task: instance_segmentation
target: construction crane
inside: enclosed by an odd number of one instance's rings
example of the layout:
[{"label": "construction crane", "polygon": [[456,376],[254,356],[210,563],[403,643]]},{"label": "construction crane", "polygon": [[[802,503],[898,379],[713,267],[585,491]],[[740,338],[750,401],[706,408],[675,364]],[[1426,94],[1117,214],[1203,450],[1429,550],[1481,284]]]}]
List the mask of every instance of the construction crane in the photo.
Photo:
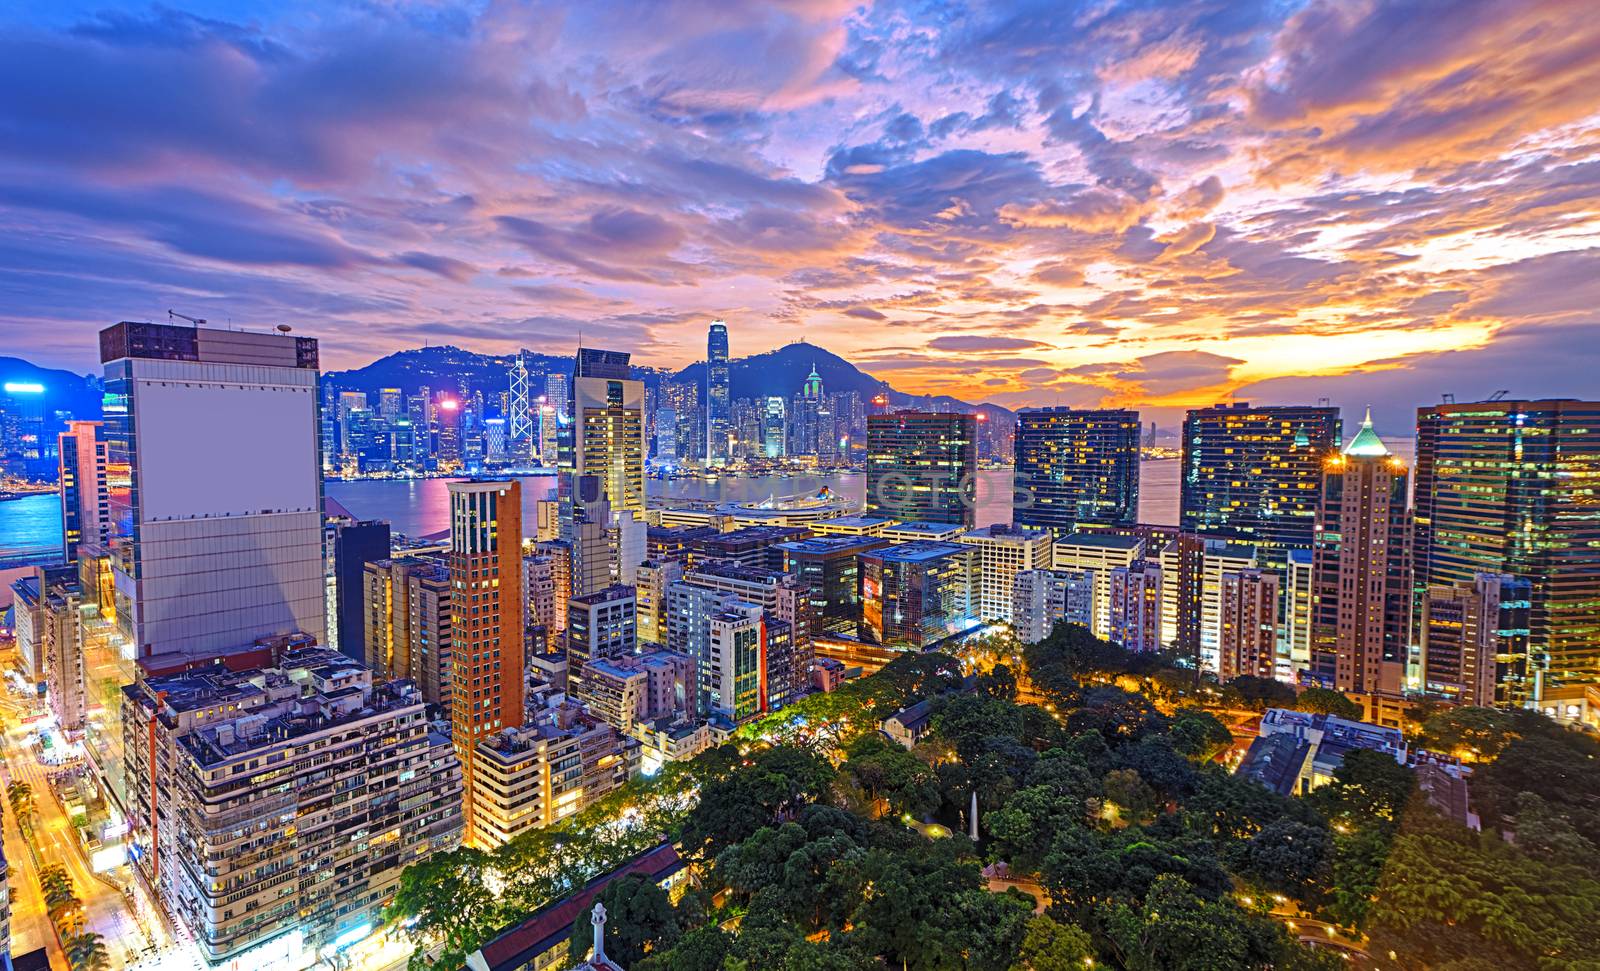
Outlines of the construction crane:
[{"label": "construction crane", "polygon": [[206,319],[192,317],[169,309],[168,311],[169,319],[174,317],[186,320],[197,328],[207,323]]},{"label": "construction crane", "polygon": [[1503,400],[1509,393],[1509,389],[1502,389],[1494,392],[1487,400],[1491,402],[1497,402]]}]

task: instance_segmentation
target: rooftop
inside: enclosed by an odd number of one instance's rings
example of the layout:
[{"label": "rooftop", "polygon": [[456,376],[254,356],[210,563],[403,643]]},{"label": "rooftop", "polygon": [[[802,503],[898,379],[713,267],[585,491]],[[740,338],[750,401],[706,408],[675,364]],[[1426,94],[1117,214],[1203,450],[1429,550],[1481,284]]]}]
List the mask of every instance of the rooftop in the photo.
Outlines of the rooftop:
[{"label": "rooftop", "polygon": [[1063,545],[1122,550],[1136,550],[1144,543],[1140,537],[1111,534],[1077,532],[1060,537],[1056,541],[1056,545]]},{"label": "rooftop", "polygon": [[926,562],[966,552],[968,548],[956,543],[929,541],[914,541],[880,548],[866,552],[864,556],[876,557],[886,562]]},{"label": "rooftop", "polygon": [[848,551],[864,551],[883,545],[885,541],[881,537],[832,535],[815,537],[807,539],[776,544],[775,548],[788,553],[803,555],[818,555]]}]

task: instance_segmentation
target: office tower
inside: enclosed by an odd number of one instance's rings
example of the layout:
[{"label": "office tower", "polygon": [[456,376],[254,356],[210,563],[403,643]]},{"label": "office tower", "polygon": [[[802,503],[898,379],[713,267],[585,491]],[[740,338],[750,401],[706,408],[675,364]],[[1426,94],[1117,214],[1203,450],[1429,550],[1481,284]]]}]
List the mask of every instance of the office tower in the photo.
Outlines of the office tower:
[{"label": "office tower", "polygon": [[467,840],[473,841],[475,830],[475,778],[480,742],[503,729],[521,726],[524,716],[524,678],[525,596],[522,589],[520,483],[514,480],[495,481],[453,481],[448,483],[452,518],[449,570],[453,594],[451,648],[452,690],[452,744],[462,765],[466,797],[464,811]]},{"label": "office tower", "polygon": [[402,388],[380,388],[379,393],[378,413],[386,421],[392,422],[401,418],[404,405],[404,398]]},{"label": "office tower", "polygon": [[[789,684],[768,684],[768,700],[775,705],[803,693],[810,674],[812,655],[812,622],[808,586],[796,578],[776,572],[743,567],[735,563],[718,561],[699,564],[685,572],[683,581],[669,585],[667,592],[666,633],[668,649],[691,656],[701,671],[702,684],[706,684],[710,618],[743,603],[761,607],[768,619],[769,632],[783,625],[782,647],[793,654],[769,672],[773,681],[789,678]],[[702,690],[698,709],[702,715],[708,715],[706,692]]]},{"label": "office tower", "polygon": [[560,514],[561,504],[559,500],[551,499],[536,500],[535,508],[536,514],[536,522],[535,541],[542,542],[559,539],[561,530]]},{"label": "office tower", "polygon": [[779,458],[788,454],[786,433],[787,425],[787,412],[784,398],[775,396],[764,398],[764,408],[762,412],[762,442],[764,455],[768,458]]},{"label": "office tower", "polygon": [[463,449],[462,414],[461,403],[453,397],[442,397],[433,409],[436,416],[437,448],[436,452],[439,466],[443,470],[460,469],[464,453]]},{"label": "office tower", "polygon": [[939,414],[904,411],[869,417],[866,471],[866,512],[892,516],[903,521],[923,521],[954,524],[969,527],[975,524],[971,489],[976,466],[975,440],[976,420],[972,414]]},{"label": "office tower", "polygon": [[508,420],[508,431],[512,454],[522,461],[528,459],[534,451],[534,417],[532,400],[530,396],[530,376],[525,364],[523,355],[520,351],[509,373]]},{"label": "office tower", "polygon": [[1254,568],[1224,573],[1222,580],[1221,614],[1219,654],[1219,675],[1223,683],[1243,675],[1272,679],[1276,674],[1280,593],[1278,576]]},{"label": "office tower", "polygon": [[1336,453],[1340,439],[1340,423],[1336,407],[1250,407],[1247,402],[1190,410],[1184,419],[1180,522],[1185,531],[1229,537],[1261,544],[1308,547],[1312,545],[1324,460]]},{"label": "office tower", "polygon": [[859,555],[888,545],[888,541],[874,536],[836,536],[820,536],[781,543],[775,547],[783,556],[782,571],[796,578],[807,586],[811,617],[815,632],[857,637],[862,620],[861,579]]},{"label": "office tower", "polygon": [[1403,689],[1407,657],[1411,592],[1407,474],[1403,463],[1391,453],[1375,433],[1369,414],[1343,453],[1326,460],[1315,536],[1312,647],[1312,675],[1325,686],[1348,692],[1397,694]]},{"label": "office tower", "polygon": [[629,378],[629,354],[590,348],[579,349],[572,391],[572,462],[568,496],[577,479],[592,475],[599,483],[598,497],[607,499],[613,512],[633,511],[642,519],[645,507],[643,383]]},{"label": "office tower", "polygon": [[978,616],[986,622],[1009,622],[1012,616],[1015,577],[1019,571],[1049,568],[1053,563],[1052,536],[1048,530],[1001,524],[993,525],[968,531],[957,537],[957,542],[973,546],[978,550],[975,586],[978,592]]},{"label": "office tower", "polygon": [[679,453],[678,438],[678,419],[677,412],[671,408],[658,408],[655,413],[655,423],[654,456],[657,464],[666,467],[673,467],[677,465]]},{"label": "office tower", "polygon": [[325,474],[336,471],[338,456],[339,415],[335,387],[330,383],[322,383],[321,400],[319,411],[319,439],[322,468]]},{"label": "office tower", "polygon": [[581,478],[570,528],[571,590],[572,595],[588,595],[613,584],[632,584],[639,563],[643,562],[647,554],[647,527],[630,510],[613,516],[608,500],[586,498],[598,484],[592,476]]},{"label": "office tower", "polygon": [[175,652],[202,658],[238,648],[262,637],[304,632],[320,640],[326,636],[318,418],[318,343],[312,338],[124,322],[100,332],[106,387],[105,427],[112,530],[111,546],[116,622],[138,657]]},{"label": "office tower", "polygon": [[569,390],[568,375],[563,372],[556,371],[545,374],[544,393],[545,402],[553,408],[557,417],[563,419],[570,416],[569,407]]},{"label": "office tower", "polygon": [[637,648],[635,593],[632,587],[618,585],[605,588],[591,594],[571,597],[568,604],[567,647],[569,692],[580,701],[584,700],[586,664],[591,660],[612,658],[634,654]]},{"label": "office tower", "polygon": [[494,466],[503,465],[510,461],[511,455],[509,448],[507,426],[506,420],[502,418],[486,418],[481,422],[484,447],[483,460],[485,465]]},{"label": "office tower", "polygon": [[480,741],[473,756],[478,768],[468,793],[468,804],[477,807],[469,819],[466,840],[473,846],[486,849],[498,847],[529,830],[546,827],[579,812],[620,787],[639,771],[640,745],[574,704],[564,703],[538,711],[526,726],[503,729]]},{"label": "office tower", "polygon": [[441,558],[403,557],[365,562],[363,572],[366,593],[364,637],[367,652],[364,660],[377,680],[409,679],[417,686],[425,702],[448,709],[452,701],[451,664],[452,597],[449,570]]},{"label": "office tower", "polygon": [[328,648],[286,649],[270,666],[233,671],[220,663],[147,678],[123,691],[123,714],[130,765],[130,816],[136,864],[208,963],[220,966],[243,956],[292,968],[307,966],[331,948],[346,946],[378,928],[406,865],[433,853],[455,849],[461,834],[461,771],[444,738],[429,732],[423,699],[408,681],[373,684],[367,668]]},{"label": "office tower", "polygon": [[1140,560],[1129,565],[1112,568],[1109,575],[1110,621],[1107,639],[1131,651],[1146,652],[1162,650],[1161,636],[1162,570],[1158,564],[1149,560]]},{"label": "office tower", "polygon": [[1091,630],[1097,637],[1108,638],[1111,630],[1111,602],[1110,573],[1117,567],[1129,567],[1144,556],[1147,542],[1138,536],[1094,533],[1072,533],[1056,538],[1053,551],[1054,570],[1091,571],[1094,582],[1093,609]]},{"label": "office tower", "polygon": [[79,542],[91,545],[96,551],[104,549],[110,538],[111,526],[107,472],[107,445],[100,435],[101,421],[73,421],[68,423],[68,430],[59,434],[59,472],[58,483],[62,514],[63,558],[66,563],[77,563]]},{"label": "office tower", "polygon": [[332,525],[332,539],[335,621],[331,626],[338,636],[333,646],[348,657],[368,664],[373,650],[366,640],[367,611],[365,573],[367,564],[372,561],[387,560],[391,553],[391,534],[389,522],[381,521],[365,521],[355,522],[346,520]]},{"label": "office tower", "polygon": [[639,643],[645,646],[661,647],[667,644],[666,616],[667,591],[671,584],[682,581],[683,563],[669,559],[647,559],[635,571],[637,634]]},{"label": "office tower", "polygon": [[711,617],[709,621],[708,644],[705,660],[698,665],[708,716],[713,719],[736,726],[770,709],[767,697],[768,622],[761,607],[747,603],[737,603]]},{"label": "office tower", "polygon": [[1017,524],[1069,531],[1088,525],[1130,526],[1138,521],[1140,413],[1129,410],[1076,410],[1064,407],[1022,409],[1017,412],[1014,445],[1014,517]]},{"label": "office tower", "polygon": [[1425,588],[1422,599],[1418,636],[1421,647],[1422,688],[1428,693],[1463,705],[1487,707],[1504,706],[1517,702],[1516,693],[1522,686],[1517,680],[1526,666],[1532,585],[1528,580],[1501,574],[1479,574],[1471,580]]},{"label": "office tower", "polygon": [[1057,623],[1065,622],[1090,628],[1093,620],[1095,580],[1093,570],[1026,569],[1016,572],[1013,583],[1012,610],[1010,621],[1019,640],[1026,644],[1035,643],[1050,635]]},{"label": "office tower", "polygon": [[1600,472],[1600,402],[1568,400],[1498,401],[1433,405],[1418,410],[1415,499],[1417,588],[1470,582],[1480,572],[1526,577],[1531,583],[1528,670],[1506,672],[1507,693],[1518,700],[1537,700],[1544,683],[1582,683],[1600,680],[1600,517],[1596,516],[1596,482]]},{"label": "office tower", "polygon": [[710,325],[708,332],[706,369],[705,374],[706,460],[708,465],[724,463],[729,456],[729,441],[733,430],[730,392],[729,341],[726,324],[721,320],[714,320]]},{"label": "office tower", "polygon": [[780,547],[783,543],[801,539],[810,535],[810,530],[803,526],[760,525],[744,527],[726,532],[708,532],[688,542],[688,559],[693,562],[712,560],[734,561],[745,566],[777,572],[782,572],[784,557]]},{"label": "office tower", "polygon": [[860,554],[862,577],[862,638],[871,642],[922,650],[981,625],[974,573],[978,556],[976,548],[956,543],[914,542],[876,549]]}]

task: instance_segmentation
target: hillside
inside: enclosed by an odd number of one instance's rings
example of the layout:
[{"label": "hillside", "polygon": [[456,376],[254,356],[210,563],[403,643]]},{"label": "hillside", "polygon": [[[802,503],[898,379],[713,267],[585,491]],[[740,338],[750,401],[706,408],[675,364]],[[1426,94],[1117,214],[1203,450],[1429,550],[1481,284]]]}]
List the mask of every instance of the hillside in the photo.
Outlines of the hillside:
[{"label": "hillside", "polygon": [[41,368],[23,359],[12,357],[0,357],[0,382],[20,384],[39,384],[44,389],[38,400],[41,411],[45,414],[61,411],[83,420],[98,420],[101,416],[101,381],[95,377],[75,374],[69,371]]}]

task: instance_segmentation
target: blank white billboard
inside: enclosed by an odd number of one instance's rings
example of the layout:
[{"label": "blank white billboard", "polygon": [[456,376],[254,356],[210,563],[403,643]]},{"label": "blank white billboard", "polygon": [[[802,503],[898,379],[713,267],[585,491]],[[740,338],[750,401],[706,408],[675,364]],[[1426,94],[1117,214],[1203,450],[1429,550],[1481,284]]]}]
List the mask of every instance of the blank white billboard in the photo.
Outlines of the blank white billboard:
[{"label": "blank white billboard", "polygon": [[141,514],[145,521],[315,510],[318,503],[318,470],[314,394],[311,388],[238,386],[143,380],[136,390],[136,424]]}]

